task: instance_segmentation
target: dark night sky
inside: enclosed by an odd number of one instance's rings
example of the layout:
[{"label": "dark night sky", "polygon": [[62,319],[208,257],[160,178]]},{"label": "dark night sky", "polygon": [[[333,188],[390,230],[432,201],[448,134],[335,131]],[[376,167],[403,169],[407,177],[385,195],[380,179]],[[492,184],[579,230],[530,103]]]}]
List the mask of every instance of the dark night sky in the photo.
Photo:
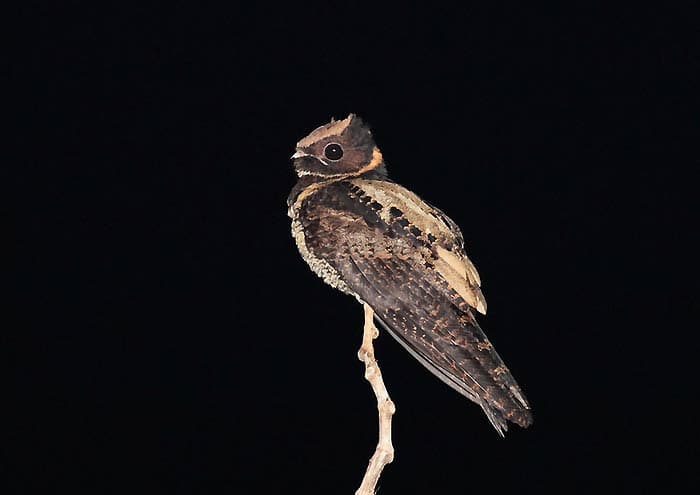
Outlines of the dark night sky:
[{"label": "dark night sky", "polygon": [[698,284],[683,259],[694,252],[685,234],[698,228],[685,193],[695,186],[672,187],[683,163],[696,168],[699,160],[682,155],[682,143],[698,134],[686,96],[699,79],[687,47],[692,18],[672,13],[579,6],[519,7],[501,1],[388,9],[327,3],[290,12],[271,5],[199,7],[173,2],[160,7],[109,8],[86,5],[20,12],[29,26],[14,46],[24,53],[10,75],[25,91],[16,93],[18,142],[23,149],[13,211],[19,255],[10,275],[22,323],[3,326],[10,367],[2,440],[3,477],[22,493],[48,493],[86,488],[96,493],[141,492],[240,493],[244,481],[253,493],[354,493],[376,441],[375,402],[355,354],[361,339],[362,311],[358,303],[320,283],[299,257],[290,234],[285,199],[295,180],[289,159],[296,141],[320,124],[354,111],[369,122],[394,178],[449,214],[463,229],[469,253],[481,273],[490,313],[479,320],[532,402],[535,424],[499,438],[479,409],[435,379],[384,333],[375,344],[385,378],[398,410],[394,422],[396,458],[383,474],[379,493],[566,493],[607,488],[618,492],[698,485],[697,473],[687,468],[697,457],[696,400],[697,317],[686,320],[683,311],[697,309]]}]

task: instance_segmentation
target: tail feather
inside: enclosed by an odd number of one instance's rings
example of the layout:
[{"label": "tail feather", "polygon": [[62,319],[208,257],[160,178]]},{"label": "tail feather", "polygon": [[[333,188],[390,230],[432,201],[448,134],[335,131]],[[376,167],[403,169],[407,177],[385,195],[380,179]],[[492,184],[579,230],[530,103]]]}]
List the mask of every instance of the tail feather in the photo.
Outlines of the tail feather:
[{"label": "tail feather", "polygon": [[[480,405],[489,420],[499,434],[503,437],[508,428],[508,422],[512,422],[522,427],[528,427],[533,421],[529,404],[514,379],[484,335],[475,320],[465,321],[464,315],[454,321],[459,325],[451,326],[450,333],[455,333],[454,338],[436,340],[426,345],[420,345],[421,341],[407,338],[408,330],[401,322],[407,321],[407,316],[399,317],[390,311],[376,311],[378,322],[407,350],[422,364],[438,378],[463,396]],[[466,338],[467,334],[481,336],[481,339]]]},{"label": "tail feather", "polygon": [[469,306],[462,300],[454,297],[449,288],[437,275],[432,279],[430,271],[420,270],[417,274],[415,264],[397,257],[387,258],[374,257],[370,261],[360,256],[351,256],[346,264],[340,264],[341,272],[362,301],[370,305],[382,326],[422,364],[442,381],[472,401],[480,405],[497,431],[503,436],[510,421],[526,428],[533,422],[528,403],[512,375],[478,325]]}]

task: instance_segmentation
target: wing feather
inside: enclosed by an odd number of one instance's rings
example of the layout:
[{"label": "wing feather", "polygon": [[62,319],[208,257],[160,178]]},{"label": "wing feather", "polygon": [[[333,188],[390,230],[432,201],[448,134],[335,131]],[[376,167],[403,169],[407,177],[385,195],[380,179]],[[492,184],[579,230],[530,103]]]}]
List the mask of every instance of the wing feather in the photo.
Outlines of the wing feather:
[{"label": "wing feather", "polygon": [[[524,426],[530,425],[531,419],[529,407],[522,392],[509,371],[469,311],[463,312],[442,295],[445,288],[440,286],[440,279],[432,278],[422,270],[415,271],[412,264],[401,260],[362,257],[361,253],[351,253],[351,266],[368,282],[372,290],[368,290],[362,285],[355,285],[359,296],[372,307],[382,324],[396,340],[432,373],[459,393],[480,405],[495,428],[502,435],[507,429],[507,421],[512,421]],[[352,279],[345,266],[339,265],[342,272]]]},{"label": "wing feather", "polygon": [[503,435],[509,421],[528,427],[532,419],[527,401],[511,374],[475,320],[471,309],[484,312],[486,308],[479,286],[480,280],[475,268],[464,253],[462,235],[451,220],[438,210],[421,201],[417,196],[394,184],[372,184],[379,181],[344,181],[327,187],[304,200],[300,214],[308,251],[338,272],[334,275],[358,298],[371,306],[383,326],[420,362],[441,380],[466,397],[480,405],[497,431]]}]

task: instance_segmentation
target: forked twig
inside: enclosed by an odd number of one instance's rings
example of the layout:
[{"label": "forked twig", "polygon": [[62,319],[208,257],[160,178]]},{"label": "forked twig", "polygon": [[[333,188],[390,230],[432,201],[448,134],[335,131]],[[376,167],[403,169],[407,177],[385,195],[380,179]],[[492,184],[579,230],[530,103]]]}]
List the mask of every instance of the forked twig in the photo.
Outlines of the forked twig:
[{"label": "forked twig", "polygon": [[365,378],[369,381],[377,399],[379,422],[379,440],[375,451],[369,462],[368,467],[361,484],[355,495],[373,495],[378,481],[384,467],[393,461],[394,453],[391,437],[391,425],[392,417],[395,412],[395,406],[389,396],[383,381],[380,369],[374,355],[373,341],[378,335],[378,330],[373,322],[374,312],[366,303],[364,309],[365,320],[362,344],[358,353],[358,357],[365,365]]}]

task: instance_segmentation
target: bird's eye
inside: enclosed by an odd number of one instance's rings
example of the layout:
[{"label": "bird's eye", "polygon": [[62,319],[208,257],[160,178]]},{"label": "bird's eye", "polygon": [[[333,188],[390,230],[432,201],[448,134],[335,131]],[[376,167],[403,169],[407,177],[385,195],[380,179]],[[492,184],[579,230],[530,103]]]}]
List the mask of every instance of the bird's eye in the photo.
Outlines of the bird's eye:
[{"label": "bird's eye", "polygon": [[335,143],[329,143],[324,149],[324,154],[327,159],[334,161],[340,160],[343,155],[343,149],[339,144]]}]

